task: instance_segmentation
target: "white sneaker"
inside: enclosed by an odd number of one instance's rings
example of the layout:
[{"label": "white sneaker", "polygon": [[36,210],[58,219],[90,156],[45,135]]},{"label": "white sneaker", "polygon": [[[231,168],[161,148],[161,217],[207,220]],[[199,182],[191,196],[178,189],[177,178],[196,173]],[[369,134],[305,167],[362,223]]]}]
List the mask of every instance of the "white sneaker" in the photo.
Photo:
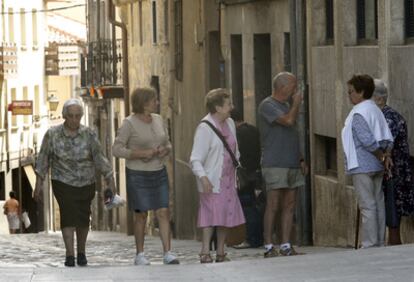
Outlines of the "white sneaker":
[{"label": "white sneaker", "polygon": [[166,264],[179,264],[179,260],[177,259],[176,255],[175,255],[169,251],[164,254],[163,263]]},{"label": "white sneaker", "polygon": [[136,265],[150,265],[150,261],[146,258],[144,252],[140,252],[142,253],[137,254],[135,258],[134,263]]}]

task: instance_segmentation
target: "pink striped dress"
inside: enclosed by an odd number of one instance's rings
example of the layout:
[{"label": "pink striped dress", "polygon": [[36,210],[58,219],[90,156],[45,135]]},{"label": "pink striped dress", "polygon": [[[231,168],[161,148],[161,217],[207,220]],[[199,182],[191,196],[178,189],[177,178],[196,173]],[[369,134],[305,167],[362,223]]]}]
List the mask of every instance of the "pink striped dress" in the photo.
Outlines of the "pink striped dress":
[{"label": "pink striped dress", "polygon": [[[198,222],[197,226],[201,228],[206,227],[218,226],[233,227],[245,223],[245,219],[235,186],[235,169],[230,156],[230,155],[224,147],[224,160],[220,184],[220,193],[199,193],[200,197],[200,202],[198,214]],[[219,130],[225,138],[230,147],[234,152],[236,148],[236,141],[230,130],[226,122],[222,123],[215,120],[215,124],[220,124]]]}]

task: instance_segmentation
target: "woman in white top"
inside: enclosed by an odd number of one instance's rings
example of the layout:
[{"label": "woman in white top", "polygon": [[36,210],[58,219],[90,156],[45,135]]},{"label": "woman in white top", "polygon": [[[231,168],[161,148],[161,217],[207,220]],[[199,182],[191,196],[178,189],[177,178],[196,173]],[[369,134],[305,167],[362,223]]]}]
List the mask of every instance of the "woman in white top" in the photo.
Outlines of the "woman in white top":
[{"label": "woman in white top", "polygon": [[169,201],[169,192],[168,177],[165,165],[165,160],[171,150],[171,144],[161,116],[154,113],[157,109],[158,103],[155,90],[150,88],[138,88],[133,91],[131,98],[132,108],[134,113],[124,120],[113,145],[113,155],[117,157],[126,159],[126,174],[128,197],[128,203],[129,209],[135,211],[135,225],[134,229],[137,253],[135,259],[135,265],[149,265],[150,263],[143,251],[145,229],[148,210],[154,210],[159,223],[160,233],[160,237],[162,241],[164,253],[163,264],[178,264],[179,262],[176,256],[170,252],[170,234],[169,211],[168,207]]},{"label": "woman in white top", "polygon": [[[245,219],[237,193],[235,165],[232,158],[231,153],[235,159],[240,158],[237,143],[235,126],[234,122],[230,117],[230,112],[233,107],[227,90],[221,88],[212,90],[206,95],[206,106],[209,112],[202,120],[196,130],[190,161],[197,181],[200,201],[199,202],[198,220],[197,224],[202,230],[202,246],[200,256],[200,263],[211,263],[212,259],[210,255],[209,245],[213,232],[213,228],[216,228],[217,234],[217,239],[216,262],[223,262],[229,260],[224,251],[224,246],[227,234],[228,228],[236,226],[245,223]],[[226,149],[223,142],[214,130],[216,130],[224,139],[232,153]]]}]

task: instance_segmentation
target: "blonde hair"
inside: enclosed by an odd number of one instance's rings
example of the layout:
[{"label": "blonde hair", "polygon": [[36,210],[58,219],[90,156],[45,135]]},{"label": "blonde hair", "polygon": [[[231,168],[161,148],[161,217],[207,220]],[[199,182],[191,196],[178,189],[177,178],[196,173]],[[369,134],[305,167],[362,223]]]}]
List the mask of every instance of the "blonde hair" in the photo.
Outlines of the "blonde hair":
[{"label": "blonde hair", "polygon": [[208,112],[212,114],[216,112],[216,106],[223,106],[225,98],[226,99],[230,99],[230,95],[226,89],[222,88],[218,88],[216,89],[210,90],[207,94],[205,98],[205,105],[207,109]]}]

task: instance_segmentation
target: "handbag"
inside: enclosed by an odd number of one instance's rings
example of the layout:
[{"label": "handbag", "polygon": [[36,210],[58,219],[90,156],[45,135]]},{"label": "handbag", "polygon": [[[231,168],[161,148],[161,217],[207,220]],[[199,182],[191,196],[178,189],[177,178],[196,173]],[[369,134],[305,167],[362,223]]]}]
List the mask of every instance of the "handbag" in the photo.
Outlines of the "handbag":
[{"label": "handbag", "polygon": [[25,228],[26,228],[26,229],[30,227],[31,223],[30,219],[27,212],[26,211],[22,213],[21,218]]},{"label": "handbag", "polygon": [[233,152],[230,148],[224,137],[212,123],[207,120],[203,120],[200,122],[206,123],[216,134],[219,137],[223,144],[225,148],[228,152],[232,160],[232,162],[236,170],[238,187],[243,187],[248,184],[249,179],[248,178],[248,174],[246,169],[242,167],[240,163],[236,158]]}]

